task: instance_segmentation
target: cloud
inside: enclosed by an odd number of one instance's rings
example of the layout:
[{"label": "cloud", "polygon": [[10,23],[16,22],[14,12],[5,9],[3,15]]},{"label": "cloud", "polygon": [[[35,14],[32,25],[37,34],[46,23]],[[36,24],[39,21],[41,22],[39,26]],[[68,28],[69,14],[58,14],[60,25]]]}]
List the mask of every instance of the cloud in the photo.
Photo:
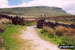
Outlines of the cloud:
[{"label": "cloud", "polygon": [[8,4],[8,0],[0,0],[0,8],[4,8],[9,7]]},{"label": "cloud", "polygon": [[75,3],[70,3],[72,4],[65,5],[64,8],[68,13],[75,14]]},{"label": "cloud", "polygon": [[74,0],[35,0],[31,1],[27,3],[23,3],[20,5],[25,6],[37,6],[41,5],[50,6],[62,7],[69,4],[74,3],[75,3]]}]

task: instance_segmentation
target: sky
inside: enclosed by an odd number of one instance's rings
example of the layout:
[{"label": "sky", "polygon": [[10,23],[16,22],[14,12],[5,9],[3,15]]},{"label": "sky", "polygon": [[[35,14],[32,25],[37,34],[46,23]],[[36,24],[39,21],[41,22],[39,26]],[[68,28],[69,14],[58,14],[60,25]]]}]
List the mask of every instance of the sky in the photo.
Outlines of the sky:
[{"label": "sky", "polygon": [[75,0],[0,0],[0,8],[6,8],[19,7],[25,7],[38,6],[44,6],[55,7],[59,7],[66,11],[67,12],[73,14],[75,14]]}]

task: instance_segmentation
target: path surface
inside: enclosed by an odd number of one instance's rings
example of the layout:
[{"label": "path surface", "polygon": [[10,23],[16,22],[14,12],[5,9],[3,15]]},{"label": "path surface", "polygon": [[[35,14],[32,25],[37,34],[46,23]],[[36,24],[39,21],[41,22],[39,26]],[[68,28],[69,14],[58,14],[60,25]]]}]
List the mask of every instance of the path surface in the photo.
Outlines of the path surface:
[{"label": "path surface", "polygon": [[40,50],[60,50],[57,46],[53,44],[42,39],[41,39],[35,30],[36,28],[34,26],[31,26],[27,27],[23,33],[25,33],[21,35],[22,39],[27,39],[32,41],[33,43],[34,44],[38,46],[34,47],[35,49]]}]

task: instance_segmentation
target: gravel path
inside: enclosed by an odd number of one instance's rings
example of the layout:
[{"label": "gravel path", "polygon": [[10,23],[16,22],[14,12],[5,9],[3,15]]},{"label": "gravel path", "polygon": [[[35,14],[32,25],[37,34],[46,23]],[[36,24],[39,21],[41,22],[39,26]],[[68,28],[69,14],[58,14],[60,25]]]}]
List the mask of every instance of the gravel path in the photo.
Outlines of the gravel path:
[{"label": "gravel path", "polygon": [[60,49],[55,45],[40,38],[35,30],[36,28],[34,26],[30,26],[26,28],[23,32],[24,34],[21,35],[21,38],[25,40],[25,39],[33,41],[31,42],[37,46],[35,47],[33,47],[37,50],[62,50]]}]

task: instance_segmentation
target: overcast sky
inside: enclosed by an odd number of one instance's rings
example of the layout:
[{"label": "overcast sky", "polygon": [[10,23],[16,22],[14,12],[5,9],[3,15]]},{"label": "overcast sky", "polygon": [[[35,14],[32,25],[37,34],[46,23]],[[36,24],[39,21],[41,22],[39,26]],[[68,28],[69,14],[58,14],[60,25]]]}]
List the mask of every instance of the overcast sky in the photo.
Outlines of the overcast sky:
[{"label": "overcast sky", "polygon": [[17,7],[22,7],[35,6],[44,6],[55,7],[59,7],[65,10],[66,10],[66,12],[73,14],[75,14],[75,0],[0,0],[0,8],[4,8]]}]

